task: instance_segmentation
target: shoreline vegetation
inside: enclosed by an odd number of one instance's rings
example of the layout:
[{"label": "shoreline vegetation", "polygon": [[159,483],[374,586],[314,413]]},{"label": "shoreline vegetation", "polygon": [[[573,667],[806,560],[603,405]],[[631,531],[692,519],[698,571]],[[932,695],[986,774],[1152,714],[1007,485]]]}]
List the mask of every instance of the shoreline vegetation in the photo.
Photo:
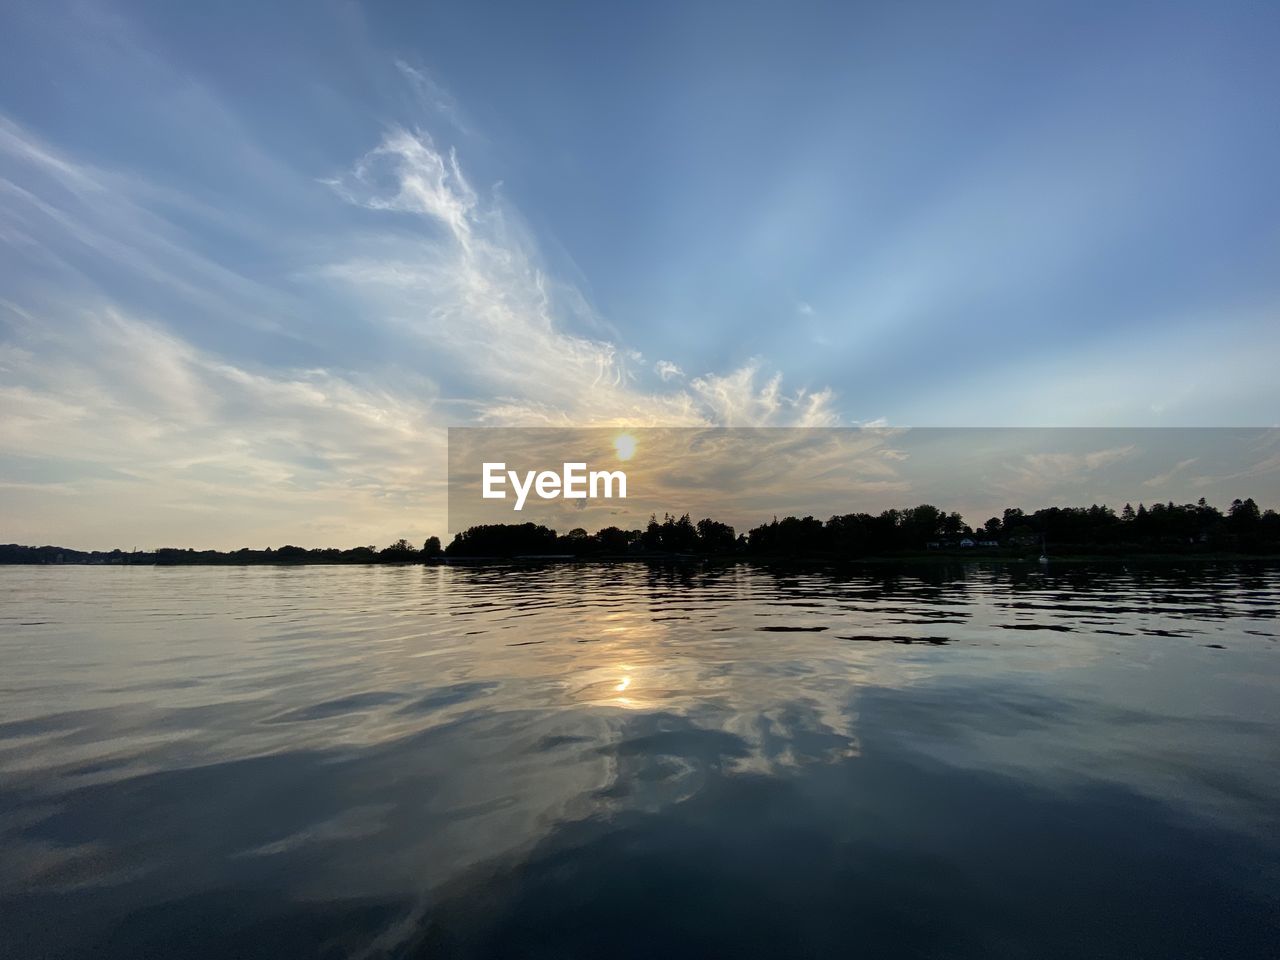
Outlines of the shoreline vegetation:
[{"label": "shoreline vegetation", "polygon": [[1234,500],[1224,512],[1200,499],[1196,504],[1127,504],[1119,513],[1106,506],[1044,508],[1031,513],[1012,507],[974,529],[959,516],[928,504],[908,509],[838,515],[823,522],[811,516],[778,518],[738,535],[731,526],[709,518],[693,522],[689,515],[651,517],[645,529],[604,528],[592,534],[578,527],[563,534],[535,523],[480,525],[457,534],[447,548],[433,535],[419,549],[404,538],[386,547],[322,548],[285,547],[228,551],[162,548],[146,551],[84,551],[55,546],[0,545],[0,564],[163,565],[199,565],[544,562],[559,561],[677,561],[729,559],[814,562],[953,562],[957,559],[1032,563],[1045,554],[1057,562],[1280,559],[1280,513],[1260,510],[1253,498]]}]

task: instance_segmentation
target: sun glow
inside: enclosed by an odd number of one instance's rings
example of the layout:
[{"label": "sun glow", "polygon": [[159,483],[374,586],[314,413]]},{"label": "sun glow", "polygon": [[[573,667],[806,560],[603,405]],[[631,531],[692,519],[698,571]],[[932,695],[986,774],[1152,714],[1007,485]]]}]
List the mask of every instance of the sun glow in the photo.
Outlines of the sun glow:
[{"label": "sun glow", "polygon": [[630,460],[634,456],[636,449],[636,440],[632,435],[624,433],[619,435],[614,439],[613,443],[618,459],[624,461]]}]

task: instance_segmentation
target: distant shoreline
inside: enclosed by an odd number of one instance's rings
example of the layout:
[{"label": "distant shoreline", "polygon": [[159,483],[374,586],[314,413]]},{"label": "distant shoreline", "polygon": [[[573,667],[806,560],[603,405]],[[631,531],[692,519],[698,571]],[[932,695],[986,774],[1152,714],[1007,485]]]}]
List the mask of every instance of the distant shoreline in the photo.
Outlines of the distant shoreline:
[{"label": "distant shoreline", "polygon": [[1280,557],[1280,513],[1261,509],[1253,498],[1233,500],[1225,513],[1201,499],[1193,504],[1125,504],[1120,513],[1104,505],[1041,508],[1029,514],[1019,508],[1007,508],[975,529],[959,515],[928,504],[880,512],[835,515],[824,521],[810,516],[777,518],[739,534],[733,526],[707,517],[695,523],[690,515],[652,515],[643,529],[601,528],[593,534],[578,526],[564,533],[533,522],[476,525],[456,533],[446,548],[436,536],[427,537],[420,547],[402,538],[381,549],[371,546],[309,548],[288,544],[276,548],[223,550],[165,547],[148,550],[81,550],[53,545],[0,544],[0,564],[157,565],[161,566],[340,565],[542,562],[676,562],[746,560],[766,562],[916,564],[965,562],[1040,563],[1043,555],[1057,563],[1217,560]]},{"label": "distant shoreline", "polygon": [[55,567],[267,567],[434,566],[485,567],[500,566],[645,564],[656,565],[730,564],[745,563],[761,566],[786,565],[821,566],[893,565],[936,566],[963,564],[1040,567],[1058,565],[1148,563],[1280,562],[1280,553],[1200,552],[1063,553],[1041,561],[1037,555],[1013,555],[965,550],[858,556],[819,555],[649,554],[602,556],[555,556],[467,557],[391,560],[283,559],[275,560],[193,559],[175,562],[150,560],[111,562],[88,560],[10,560],[0,562],[0,566]]}]

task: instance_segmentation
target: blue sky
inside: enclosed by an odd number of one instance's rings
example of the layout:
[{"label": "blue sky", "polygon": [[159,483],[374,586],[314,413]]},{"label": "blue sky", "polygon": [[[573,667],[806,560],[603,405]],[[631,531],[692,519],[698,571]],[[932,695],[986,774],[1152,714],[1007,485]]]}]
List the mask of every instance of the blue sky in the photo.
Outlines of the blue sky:
[{"label": "blue sky", "polygon": [[374,542],[437,530],[443,519],[445,426],[476,424],[1275,425],[1280,419],[1274,368],[1280,337],[1280,126],[1275,121],[1280,11],[1274,4],[346,4],[63,4],[7,3],[0,21],[0,498],[10,538],[90,546]]}]

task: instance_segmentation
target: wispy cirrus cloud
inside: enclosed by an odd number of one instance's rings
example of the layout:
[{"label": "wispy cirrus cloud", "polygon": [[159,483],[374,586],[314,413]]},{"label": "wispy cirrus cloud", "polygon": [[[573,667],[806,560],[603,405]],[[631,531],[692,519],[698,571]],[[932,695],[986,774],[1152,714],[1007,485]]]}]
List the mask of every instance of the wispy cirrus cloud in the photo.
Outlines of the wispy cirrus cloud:
[{"label": "wispy cirrus cloud", "polygon": [[[473,189],[455,152],[439,150],[428,136],[398,128],[326,185],[332,195],[373,218],[326,243],[341,256],[267,283],[201,248],[174,217],[227,223],[228,214],[173,197],[153,182],[81,162],[6,119],[0,125],[0,207],[6,214],[3,242],[40,266],[2,305],[5,333],[0,349],[6,419],[0,437],[3,496],[23,523],[13,536],[94,546],[142,537],[147,544],[194,542],[222,547],[290,540],[308,543],[371,541],[438,531],[443,523],[445,427],[454,424],[779,424],[835,421],[830,392],[786,391],[758,360],[728,374],[706,374],[686,382],[674,361],[651,372],[637,351],[612,340],[577,332],[587,299],[542,268],[533,234],[499,194]],[[344,358],[340,340],[329,344],[305,318],[336,284],[355,310],[354,329],[417,346],[412,357]],[[303,349],[264,359],[249,342],[238,358],[206,343],[222,323],[317,346],[322,362],[300,362]]]},{"label": "wispy cirrus cloud", "polygon": [[680,366],[663,360],[654,367],[660,383],[644,383],[634,352],[617,343],[576,333],[562,305],[585,303],[577,291],[566,290],[541,265],[536,244],[517,213],[496,193],[482,200],[463,173],[455,152],[439,149],[427,134],[396,128],[343,176],[328,182],[345,200],[371,210],[417,215],[430,228],[409,245],[389,237],[382,252],[327,265],[324,273],[382,303],[385,313],[465,366],[477,395],[472,404],[478,421],[500,424],[829,425],[839,421],[831,390],[784,392],[780,374],[765,375],[763,362],[755,359],[728,374],[708,373],[691,379],[686,389],[662,386],[683,376]]},{"label": "wispy cirrus cloud", "polygon": [[684,373],[678,365],[670,361],[664,360],[659,360],[654,365],[654,371],[664,382],[672,379],[684,377]]},{"label": "wispy cirrus cloud", "polygon": [[1142,482],[1144,487],[1162,489],[1168,486],[1173,479],[1181,474],[1190,467],[1199,461],[1200,457],[1191,457],[1179,461],[1169,469]]},{"label": "wispy cirrus cloud", "polygon": [[1030,478],[1048,475],[1058,479],[1091,473],[1117,462],[1128,458],[1135,452],[1132,444],[1080,453],[1062,453],[1054,452],[1027,454],[1024,458],[1024,466],[1021,471],[1024,476]]},{"label": "wispy cirrus cloud", "polygon": [[[243,368],[194,347],[153,324],[106,308],[79,316],[74,327],[55,327],[27,318],[13,325],[0,359],[5,378],[0,397],[7,413],[0,428],[0,449],[6,456],[8,514],[27,539],[66,538],[70,532],[127,533],[147,545],[185,544],[184,530],[217,530],[213,540],[225,546],[278,541],[381,542],[391,529],[416,529],[442,493],[435,467],[444,460],[444,436],[433,424],[432,398],[397,395],[316,368],[269,375]],[[47,516],[49,483],[58,487],[57,517]]]},{"label": "wispy cirrus cloud", "polygon": [[396,59],[394,65],[416,99],[416,106],[428,114],[432,114],[442,119],[464,136],[474,136],[475,132],[455,97],[433,77],[429,71],[423,67],[410,64],[401,59]]}]

